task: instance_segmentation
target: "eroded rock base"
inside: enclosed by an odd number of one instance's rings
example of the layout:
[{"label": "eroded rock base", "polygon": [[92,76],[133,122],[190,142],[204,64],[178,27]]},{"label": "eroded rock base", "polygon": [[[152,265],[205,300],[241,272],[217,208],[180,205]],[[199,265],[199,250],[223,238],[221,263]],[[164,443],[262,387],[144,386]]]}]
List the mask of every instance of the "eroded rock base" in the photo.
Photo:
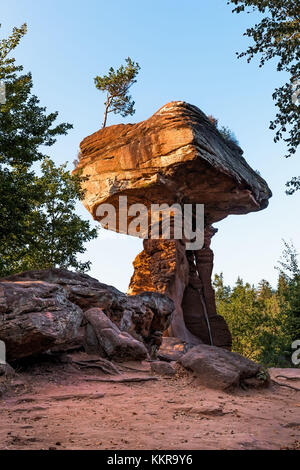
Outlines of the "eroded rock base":
[{"label": "eroded rock base", "polygon": [[204,246],[201,250],[193,251],[187,251],[184,243],[180,240],[144,240],[144,251],[137,256],[134,262],[134,273],[131,280],[128,293],[134,295],[147,291],[159,292],[167,295],[173,300],[175,307],[171,325],[166,334],[177,338],[192,345],[204,343],[224,348],[231,349],[232,340],[230,332],[224,319],[216,312],[215,296],[211,280],[214,254],[210,247],[211,239],[216,230],[210,226],[205,229],[205,241]]}]

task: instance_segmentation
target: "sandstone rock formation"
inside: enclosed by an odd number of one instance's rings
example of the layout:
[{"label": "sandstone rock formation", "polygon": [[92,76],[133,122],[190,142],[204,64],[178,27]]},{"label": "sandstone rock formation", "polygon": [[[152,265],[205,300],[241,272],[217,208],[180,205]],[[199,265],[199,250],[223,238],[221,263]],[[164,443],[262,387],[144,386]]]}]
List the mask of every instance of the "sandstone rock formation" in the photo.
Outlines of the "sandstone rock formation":
[{"label": "sandstone rock formation", "polygon": [[85,351],[92,354],[100,354],[101,357],[106,357],[111,360],[120,361],[125,360],[142,361],[148,357],[148,353],[146,348],[142,342],[135,339],[127,332],[121,332],[117,326],[110,320],[100,308],[92,308],[84,313],[85,325],[86,332],[85,335]]},{"label": "sandstone rock formation", "polygon": [[68,300],[60,286],[43,281],[23,280],[16,281],[7,280],[0,283],[0,339],[5,342],[8,362],[50,349],[53,345],[66,343],[76,337],[82,318],[82,312],[80,308]]},{"label": "sandstone rock formation", "polygon": [[8,362],[42,352],[55,347],[81,341],[80,329],[83,319],[84,312],[92,308],[100,308],[109,319],[122,331],[145,344],[150,354],[158,349],[161,343],[163,331],[169,326],[174,306],[173,302],[165,296],[158,293],[147,293],[135,296],[127,296],[113,287],[101,283],[87,275],[68,271],[63,269],[49,269],[51,270],[30,271],[11,276],[0,280],[0,340],[5,342]]},{"label": "sandstone rock formation", "polygon": [[184,240],[169,240],[145,239],[144,250],[134,261],[135,271],[129,287],[129,294],[138,294],[145,291],[160,292],[168,295],[175,302],[175,311],[168,334],[194,345],[202,342],[227,348],[231,348],[231,337],[225,321],[217,315],[211,279],[213,264],[213,253],[210,247],[211,239],[216,231],[211,225],[232,214],[243,214],[264,209],[268,204],[271,193],[265,181],[250,167],[242,156],[243,152],[237,145],[224,139],[202,111],[196,107],[181,101],[166,104],[149,119],[137,124],[118,125],[105,128],[84,139],[81,145],[80,161],[75,171],[82,171],[83,176],[88,177],[84,184],[85,194],[84,205],[96,220],[103,220],[96,211],[103,203],[113,204],[118,216],[125,217],[125,225],[117,218],[114,230],[125,233],[132,218],[120,203],[119,196],[126,196],[128,205],[139,203],[144,204],[150,214],[152,204],[180,204],[205,204],[205,243],[202,249],[187,252]]},{"label": "sandstone rock formation", "polygon": [[157,357],[160,360],[166,362],[175,362],[179,360],[192,346],[188,343],[182,341],[176,337],[164,336],[162,339],[162,343],[159,350]]},{"label": "sandstone rock formation", "polygon": [[250,379],[254,379],[263,383],[266,379],[261,379],[257,378],[261,368],[258,364],[236,353],[220,348],[203,344],[196,346],[191,349],[183,356],[179,360],[180,364],[196,373],[200,380],[202,385],[212,388],[221,389],[225,389],[242,385]]}]

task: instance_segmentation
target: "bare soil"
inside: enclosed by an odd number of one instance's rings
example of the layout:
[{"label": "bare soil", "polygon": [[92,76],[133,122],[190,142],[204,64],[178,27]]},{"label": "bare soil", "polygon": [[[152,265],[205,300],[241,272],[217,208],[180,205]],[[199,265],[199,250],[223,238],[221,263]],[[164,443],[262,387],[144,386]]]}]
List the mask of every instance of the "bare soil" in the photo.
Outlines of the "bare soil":
[{"label": "bare soil", "polygon": [[[121,449],[186,450],[199,449],[300,449],[300,392],[293,389],[300,388],[300,370],[272,369],[271,374],[274,379],[293,388],[273,384],[267,389],[253,389],[222,392],[205,388],[191,374],[179,369],[176,376],[169,378],[156,376],[153,381],[149,363],[123,363],[121,375],[104,375],[100,370],[80,367],[70,363],[44,363],[28,366],[12,378],[2,379],[2,395],[0,399],[0,449]],[[135,382],[125,381],[134,378]]]}]

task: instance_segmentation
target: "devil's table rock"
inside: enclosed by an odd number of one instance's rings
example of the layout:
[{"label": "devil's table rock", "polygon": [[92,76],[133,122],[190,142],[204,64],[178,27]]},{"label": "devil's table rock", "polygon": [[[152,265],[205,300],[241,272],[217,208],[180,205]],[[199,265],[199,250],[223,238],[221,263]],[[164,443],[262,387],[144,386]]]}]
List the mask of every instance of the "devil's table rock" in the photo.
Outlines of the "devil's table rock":
[{"label": "devil's table rock", "polygon": [[[150,118],[137,124],[116,125],[98,131],[83,140],[81,144],[80,161],[75,171],[81,171],[87,178],[84,184],[85,194],[84,205],[96,220],[102,221],[99,209],[103,203],[110,203],[115,207],[117,218],[114,230],[127,233],[117,216],[124,216],[124,206],[120,204],[120,196],[126,196],[128,205],[140,203],[146,206],[150,216],[151,204],[180,204],[205,204],[205,240],[203,248],[187,252],[184,240],[144,239],[144,250],[134,262],[135,270],[129,288],[129,294],[138,294],[145,291],[161,292],[169,296],[175,302],[175,312],[168,334],[191,344],[206,343],[231,348],[231,337],[225,321],[216,312],[214,293],[211,283],[211,276],[213,265],[213,253],[210,247],[211,239],[216,231],[211,225],[232,214],[245,214],[266,208],[271,194],[266,182],[249,166],[243,157],[243,151],[231,141],[225,140],[203,112],[196,107],[181,101],[166,104]],[[133,221],[125,214],[127,222]]]},{"label": "devil's table rock", "polygon": [[[84,317],[84,312],[94,308],[102,309],[104,313],[129,340],[132,336],[132,345],[135,340],[144,344],[151,355],[160,347],[163,332],[170,324],[174,304],[169,298],[159,293],[146,293],[134,296],[127,296],[113,287],[101,283],[87,275],[68,271],[64,269],[50,269],[48,270],[30,271],[0,279],[0,340],[4,341],[6,346],[7,360],[11,361],[43,352],[50,349],[82,341],[80,330]],[[135,351],[143,349],[139,356],[145,356],[145,350],[142,346]],[[123,347],[122,352],[124,359],[125,355]]]}]

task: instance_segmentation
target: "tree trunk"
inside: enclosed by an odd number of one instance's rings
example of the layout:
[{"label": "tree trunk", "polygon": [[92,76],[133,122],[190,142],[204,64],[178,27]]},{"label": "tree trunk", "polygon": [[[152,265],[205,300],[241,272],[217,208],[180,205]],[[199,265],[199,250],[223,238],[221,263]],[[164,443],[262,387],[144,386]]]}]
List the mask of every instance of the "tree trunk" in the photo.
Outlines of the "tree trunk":
[{"label": "tree trunk", "polygon": [[104,116],[104,120],[102,125],[102,129],[106,127],[106,126],[108,111],[110,103],[108,97],[107,99],[105,109]]}]

